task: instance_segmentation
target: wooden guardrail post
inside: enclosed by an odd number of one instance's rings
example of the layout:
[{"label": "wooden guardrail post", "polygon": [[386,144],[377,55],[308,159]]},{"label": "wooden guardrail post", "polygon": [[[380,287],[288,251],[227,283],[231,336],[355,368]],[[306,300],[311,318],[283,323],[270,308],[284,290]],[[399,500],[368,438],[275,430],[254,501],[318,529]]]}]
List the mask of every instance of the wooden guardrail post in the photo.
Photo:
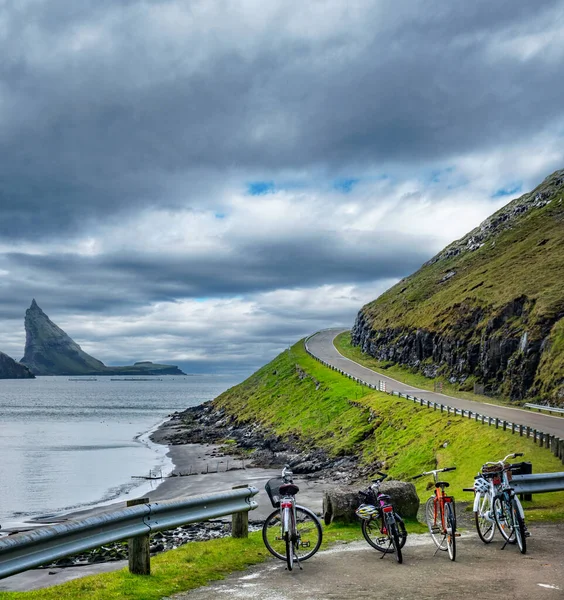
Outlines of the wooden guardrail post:
[{"label": "wooden guardrail post", "polygon": [[[130,573],[140,575],[150,575],[150,547],[149,532],[145,535],[134,537],[128,539],[128,549],[129,569]],[[127,507],[132,506],[149,503],[149,498],[141,498],[127,501]]]},{"label": "wooden guardrail post", "polygon": [[558,458],[559,456],[559,444],[560,438],[555,436],[551,436],[551,450],[554,456]]},{"label": "wooden guardrail post", "polygon": [[[232,538],[248,538],[248,512],[245,512],[232,513]],[[241,485],[233,486],[232,490],[233,489],[239,489],[248,487],[247,483]]]}]

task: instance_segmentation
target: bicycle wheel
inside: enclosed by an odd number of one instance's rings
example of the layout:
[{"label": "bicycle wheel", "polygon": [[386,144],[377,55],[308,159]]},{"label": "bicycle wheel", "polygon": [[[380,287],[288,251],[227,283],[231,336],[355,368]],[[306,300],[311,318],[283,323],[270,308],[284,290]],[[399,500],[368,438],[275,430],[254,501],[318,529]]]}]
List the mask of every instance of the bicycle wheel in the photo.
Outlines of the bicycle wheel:
[{"label": "bicycle wheel", "polygon": [[451,503],[445,503],[445,522],[447,530],[446,535],[446,543],[448,551],[449,557],[453,562],[456,557],[456,518],[454,508]]},{"label": "bicycle wheel", "polygon": [[400,542],[400,537],[398,532],[398,528],[396,523],[394,523],[389,525],[389,534],[392,546],[395,553],[396,558],[397,562],[401,564],[403,559],[402,554]]},{"label": "bicycle wheel", "polygon": [[263,525],[262,532],[263,542],[270,553],[280,560],[286,560],[286,543],[282,533],[282,522],[280,509],[276,509],[268,516]]},{"label": "bicycle wheel", "polygon": [[[363,535],[368,544],[377,550],[383,553],[394,552],[390,546],[389,539],[387,535],[387,530],[379,518],[368,520],[363,520],[361,526]],[[394,513],[398,534],[400,550],[405,544],[407,536],[405,525],[402,518],[396,513]]]},{"label": "bicycle wheel", "polygon": [[[294,548],[294,555],[301,561],[307,560],[317,552],[322,542],[322,528],[319,520],[313,512],[304,507],[296,506],[296,530],[297,538],[294,544],[290,543]],[[262,533],[263,540],[268,550],[277,558],[281,560],[287,560],[286,547],[286,541],[282,534],[282,525],[280,509],[275,509],[267,518],[263,526]]]},{"label": "bicycle wheel", "polygon": [[519,549],[522,554],[526,554],[526,544],[525,525],[515,498],[512,499],[511,507],[515,532],[516,539]]},{"label": "bicycle wheel", "polygon": [[284,534],[287,568],[290,572],[293,569],[294,555],[292,539],[290,532],[289,531]]},{"label": "bicycle wheel", "polygon": [[511,544],[515,544],[517,541],[515,534],[515,529],[513,523],[513,517],[511,508],[511,504],[504,495],[498,495],[494,497],[493,504],[493,510],[496,523],[497,526],[504,539]]},{"label": "bicycle wheel", "polygon": [[493,514],[493,510],[491,497],[489,493],[479,492],[479,498],[477,504],[478,510],[474,512],[476,527],[480,539],[486,544],[491,542],[495,533],[495,522]]},{"label": "bicycle wheel", "polygon": [[442,527],[442,521],[441,514],[442,510],[440,502],[436,503],[437,510],[435,515],[435,496],[431,496],[427,501],[425,507],[426,522],[431,536],[436,546],[441,550],[446,551],[447,547],[445,540],[445,536]]}]

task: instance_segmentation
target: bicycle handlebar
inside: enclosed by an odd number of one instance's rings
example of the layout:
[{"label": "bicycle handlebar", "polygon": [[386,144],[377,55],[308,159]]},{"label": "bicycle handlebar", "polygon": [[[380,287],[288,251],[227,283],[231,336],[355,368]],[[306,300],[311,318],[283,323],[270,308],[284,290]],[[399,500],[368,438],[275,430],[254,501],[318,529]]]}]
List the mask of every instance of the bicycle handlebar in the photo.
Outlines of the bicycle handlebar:
[{"label": "bicycle handlebar", "polygon": [[285,480],[289,480],[291,481],[293,474],[294,473],[290,470],[289,465],[285,465],[282,471],[282,478]]},{"label": "bicycle handlebar", "polygon": [[382,481],[388,477],[388,474],[387,474],[377,471],[376,474],[380,475],[380,478],[378,479],[373,480],[372,483],[373,485],[381,483]]},{"label": "bicycle handlebar", "polygon": [[497,461],[489,461],[483,464],[489,465],[487,464],[503,464],[509,458],[516,458],[522,456],[524,456],[524,453],[520,452],[518,453],[513,453],[509,454],[501,460]]},{"label": "bicycle handlebar", "polygon": [[448,467],[446,468],[433,470],[426,472],[424,472],[420,474],[413,477],[411,478],[413,479],[417,479],[424,476],[429,475],[436,475],[437,473],[451,471],[456,470],[456,467]]}]

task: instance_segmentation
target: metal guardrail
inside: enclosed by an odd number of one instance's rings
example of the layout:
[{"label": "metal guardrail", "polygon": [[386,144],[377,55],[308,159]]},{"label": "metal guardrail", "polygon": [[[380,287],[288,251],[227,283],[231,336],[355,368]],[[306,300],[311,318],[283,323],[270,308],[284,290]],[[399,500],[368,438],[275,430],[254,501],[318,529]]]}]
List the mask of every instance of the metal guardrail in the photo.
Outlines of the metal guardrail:
[{"label": "metal guardrail", "polygon": [[534,494],[560,491],[564,490],[564,472],[556,472],[554,473],[543,473],[523,475],[513,474],[511,482],[511,487],[519,494]]},{"label": "metal guardrail", "polygon": [[69,555],[92,549],[105,544],[176,527],[185,524],[198,522],[227,515],[256,509],[257,503],[251,498],[259,492],[255,487],[250,486],[231,491],[177,500],[138,505],[80,520],[70,520],[66,522],[0,538],[0,578],[10,576]]},{"label": "metal guardrail", "polygon": [[540,411],[546,411],[552,413],[564,414],[564,408],[555,407],[543,405],[539,405],[530,403],[526,403],[523,407],[534,409]]},{"label": "metal guardrail", "polygon": [[528,438],[532,438],[534,443],[545,447],[564,463],[564,440],[558,437],[536,429],[489,416],[472,411],[462,409],[424,399],[398,391],[386,389],[386,381],[379,380],[377,384],[371,384],[340,369],[313,354],[306,343],[316,334],[312,334],[306,338],[304,345],[307,354],[328,368],[335,371],[356,382],[369,388],[387,393],[394,396],[400,397],[434,410],[439,410],[448,414],[458,415],[472,419],[484,425],[493,426],[497,429],[510,430],[512,434],[517,433]]}]

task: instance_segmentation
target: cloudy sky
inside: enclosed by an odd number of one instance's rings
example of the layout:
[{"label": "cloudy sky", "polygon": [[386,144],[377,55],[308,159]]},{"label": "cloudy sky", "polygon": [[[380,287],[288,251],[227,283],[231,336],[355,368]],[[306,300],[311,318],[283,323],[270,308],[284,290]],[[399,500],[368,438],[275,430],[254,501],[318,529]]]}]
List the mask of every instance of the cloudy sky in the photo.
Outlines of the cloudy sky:
[{"label": "cloudy sky", "polygon": [[189,372],[214,371],[249,373],[304,335],[328,326],[350,326],[361,307],[508,201],[535,186],[552,171],[564,167],[564,4],[562,0],[393,1],[389,0],[0,0],[0,350],[20,360],[25,344],[23,318],[32,298],[87,351],[110,365],[145,359],[179,364]]}]

